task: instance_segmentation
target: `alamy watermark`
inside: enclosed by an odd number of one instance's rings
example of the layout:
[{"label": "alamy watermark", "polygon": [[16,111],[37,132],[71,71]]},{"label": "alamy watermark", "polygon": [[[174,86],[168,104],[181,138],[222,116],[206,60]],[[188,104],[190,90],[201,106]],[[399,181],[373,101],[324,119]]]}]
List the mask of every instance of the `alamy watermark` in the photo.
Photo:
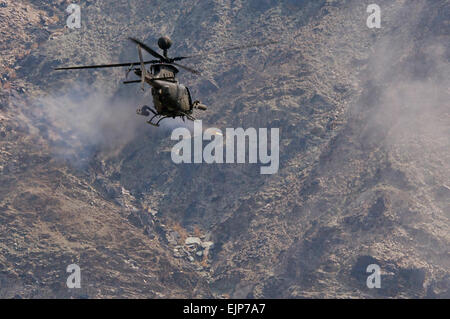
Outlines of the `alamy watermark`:
[{"label": "alamy watermark", "polygon": [[375,264],[371,264],[367,266],[366,271],[367,273],[371,273],[372,274],[367,277],[366,284],[369,289],[377,288],[381,288],[381,269],[379,265]]},{"label": "alamy watermark", "polygon": [[66,283],[68,288],[70,289],[77,288],[81,288],[81,271],[80,267],[76,264],[72,264],[68,266],[67,267],[66,272],[71,273],[67,279]]},{"label": "alamy watermark", "polygon": [[81,9],[79,5],[77,4],[70,4],[66,9],[66,11],[69,15],[66,21],[66,24],[68,28],[72,29],[77,28],[77,29],[81,28]]},{"label": "alamy watermark", "polygon": [[[245,130],[242,128],[226,128],[225,133],[225,142],[222,131],[217,128],[208,128],[203,132],[202,121],[197,119],[194,123],[193,138],[190,130],[186,128],[177,128],[172,131],[171,140],[181,140],[172,147],[171,155],[172,161],[177,164],[182,163],[246,163],[247,145],[248,147],[248,163],[259,163],[268,165],[260,167],[260,174],[274,174],[278,172],[279,164],[279,128],[270,128],[270,155],[268,152],[268,128],[248,128]],[[204,148],[203,141],[210,141]],[[224,158],[224,143],[226,153]]]},{"label": "alamy watermark", "polygon": [[372,29],[375,28],[381,28],[381,11],[380,7],[376,4],[369,4],[367,8],[367,13],[371,13],[367,19],[366,23],[368,28]]}]

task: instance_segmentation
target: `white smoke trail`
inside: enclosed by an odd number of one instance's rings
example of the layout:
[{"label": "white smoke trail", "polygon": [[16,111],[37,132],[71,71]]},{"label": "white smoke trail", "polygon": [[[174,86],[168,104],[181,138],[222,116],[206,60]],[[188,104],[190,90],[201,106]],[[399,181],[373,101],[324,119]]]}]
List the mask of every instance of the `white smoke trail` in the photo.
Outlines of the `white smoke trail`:
[{"label": "white smoke trail", "polygon": [[50,143],[55,155],[71,160],[89,159],[96,152],[118,152],[124,146],[135,138],[140,132],[144,132],[145,124],[144,118],[137,115],[135,111],[139,104],[137,99],[114,98],[101,91],[89,88],[85,85],[77,85],[69,90],[52,95],[43,96],[31,102],[34,110],[35,124],[41,129],[41,133]]}]

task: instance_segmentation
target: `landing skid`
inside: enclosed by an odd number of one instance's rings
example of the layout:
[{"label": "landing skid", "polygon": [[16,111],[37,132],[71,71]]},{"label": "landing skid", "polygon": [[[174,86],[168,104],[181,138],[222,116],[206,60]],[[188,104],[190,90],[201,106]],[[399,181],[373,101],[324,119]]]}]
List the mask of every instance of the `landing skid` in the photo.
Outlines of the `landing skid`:
[{"label": "landing skid", "polygon": [[[137,110],[136,113],[143,116],[149,116],[151,111],[153,115],[150,120],[146,122],[152,126],[159,127],[159,123],[163,120],[167,118],[172,118],[181,117],[184,123],[186,118],[191,121],[195,121],[195,118],[191,115],[187,113],[183,113],[181,112],[168,115],[165,115],[161,114],[147,106],[143,106],[143,107]],[[158,119],[155,123],[154,119],[156,118]]]},{"label": "landing skid", "polygon": [[153,126],[158,127],[159,127],[159,123],[163,120],[169,117],[167,116],[163,116],[155,123],[152,122],[155,117],[162,116],[158,114],[155,114],[151,119],[147,121],[147,123]]}]

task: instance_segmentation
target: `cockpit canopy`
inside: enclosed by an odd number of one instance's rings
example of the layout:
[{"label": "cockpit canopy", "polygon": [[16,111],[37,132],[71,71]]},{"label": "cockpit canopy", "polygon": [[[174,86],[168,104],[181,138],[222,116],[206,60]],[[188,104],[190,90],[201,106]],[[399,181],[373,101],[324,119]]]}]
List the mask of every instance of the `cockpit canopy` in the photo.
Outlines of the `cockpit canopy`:
[{"label": "cockpit canopy", "polygon": [[175,76],[179,71],[177,68],[172,65],[163,63],[159,63],[157,64],[153,64],[150,69],[152,74],[155,76],[160,77],[166,77],[164,78],[171,77],[175,77]]}]

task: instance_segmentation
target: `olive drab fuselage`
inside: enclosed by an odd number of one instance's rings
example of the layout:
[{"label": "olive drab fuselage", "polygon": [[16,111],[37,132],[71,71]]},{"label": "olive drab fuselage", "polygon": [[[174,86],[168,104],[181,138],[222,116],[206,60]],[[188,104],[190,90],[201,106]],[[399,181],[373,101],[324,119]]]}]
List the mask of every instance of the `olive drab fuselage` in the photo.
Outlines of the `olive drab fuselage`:
[{"label": "olive drab fuselage", "polygon": [[[170,118],[181,117],[184,121],[185,117],[191,120],[196,120],[192,115],[194,109],[206,110],[208,108],[198,101],[192,101],[191,95],[189,89],[185,86],[179,83],[176,77],[178,69],[172,65],[165,63],[157,63],[152,65],[149,69],[135,69],[135,74],[141,78],[141,82],[147,82],[151,87],[151,92],[153,100],[154,109],[147,106],[143,106],[137,110],[137,114],[145,116],[153,115],[151,119],[147,123],[157,126],[162,119],[172,117]],[[154,118],[159,118],[156,123],[152,122]],[[144,70],[143,75],[141,70]]]},{"label": "olive drab fuselage", "polygon": [[189,89],[185,86],[179,83],[175,76],[178,71],[176,68],[170,65],[159,64],[151,66],[150,72],[151,79],[146,82],[152,86],[151,92],[152,94],[154,106],[158,113],[165,114],[169,116],[173,114],[175,115],[179,113],[190,113],[193,109],[193,105]]}]

